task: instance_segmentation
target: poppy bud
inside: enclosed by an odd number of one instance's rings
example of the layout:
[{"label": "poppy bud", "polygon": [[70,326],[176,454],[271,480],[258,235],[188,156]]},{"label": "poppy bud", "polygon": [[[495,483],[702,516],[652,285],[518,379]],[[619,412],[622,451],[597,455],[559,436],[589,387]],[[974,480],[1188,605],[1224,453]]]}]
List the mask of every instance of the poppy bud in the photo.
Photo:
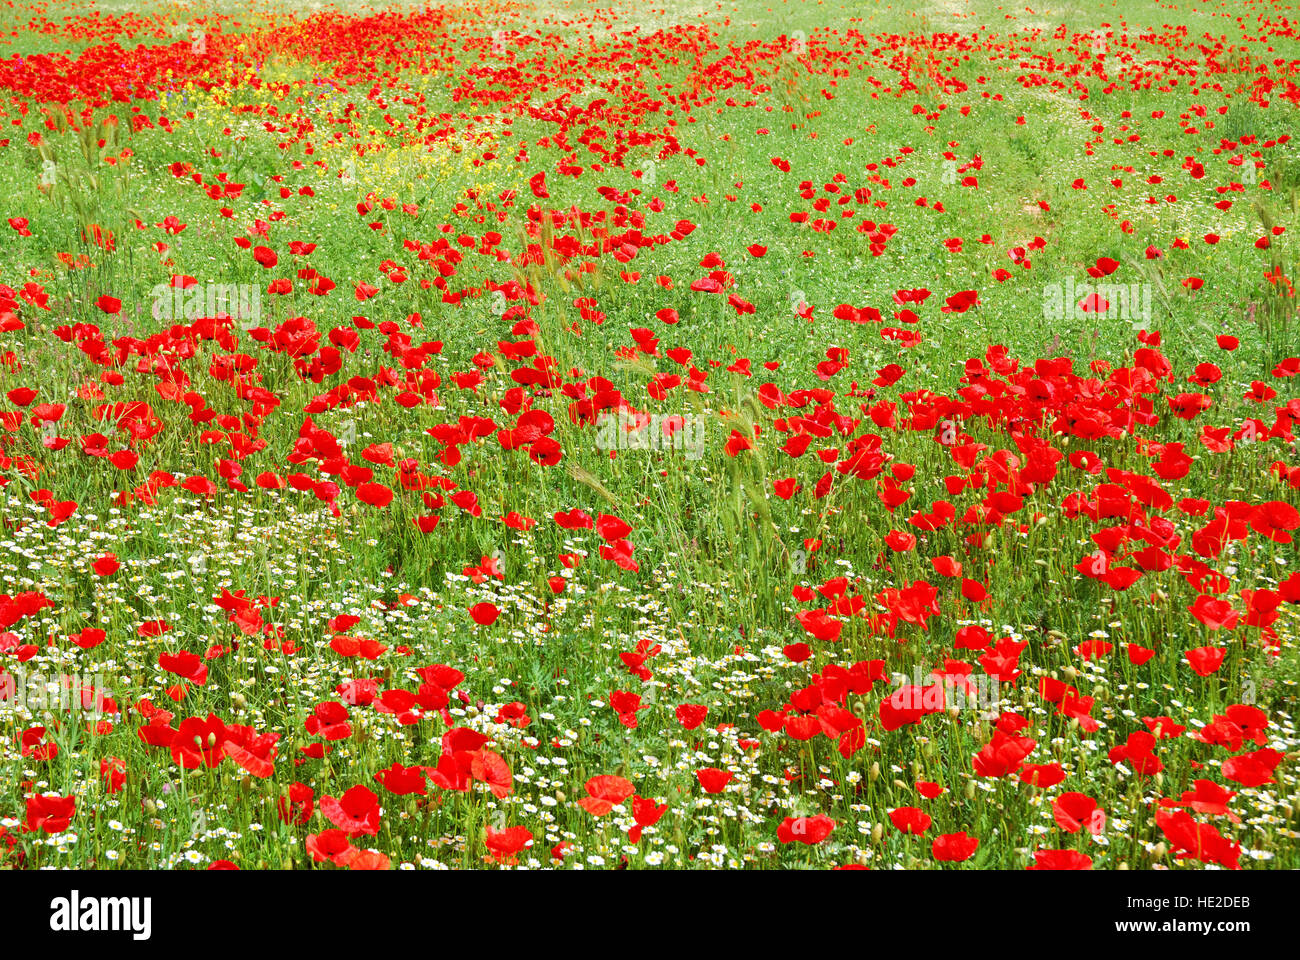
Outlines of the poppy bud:
[{"label": "poppy bud", "polygon": [[1070,680],[1073,680],[1077,678],[1079,674],[1078,670],[1072,666],[1067,666],[1062,669],[1062,673]]},{"label": "poppy bud", "polygon": [[1153,859],[1162,859],[1166,856],[1168,849],[1166,843],[1162,841],[1155,846],[1152,850],[1151,855]]},{"label": "poppy bud", "polygon": [[907,790],[907,784],[901,780],[895,779],[893,782],[893,786],[901,790]]},{"label": "poppy bud", "polygon": [[1116,869],[1121,870],[1126,870],[1130,869],[1127,862],[1121,862],[1117,865]]},{"label": "poppy bud", "polygon": [[158,807],[150,798],[145,798],[141,801],[142,807],[147,814],[154,815],[158,812]]},{"label": "poppy bud", "polygon": [[231,697],[231,704],[237,709],[244,709],[247,705],[246,699],[242,694],[234,693]]},{"label": "poppy bud", "polygon": [[561,790],[557,790],[555,794],[556,800],[560,803],[565,803],[567,798],[565,793]]},{"label": "poppy bud", "polygon": [[852,710],[853,714],[860,719],[865,719],[868,714],[868,708],[864,700],[858,700],[853,703]]},{"label": "poppy bud", "polygon": [[873,782],[879,779],[881,772],[880,764],[878,762],[874,762],[868,771],[868,779]]},{"label": "poppy bud", "polygon": [[969,779],[966,784],[964,792],[967,799],[972,801],[975,797],[976,789],[975,781]]}]

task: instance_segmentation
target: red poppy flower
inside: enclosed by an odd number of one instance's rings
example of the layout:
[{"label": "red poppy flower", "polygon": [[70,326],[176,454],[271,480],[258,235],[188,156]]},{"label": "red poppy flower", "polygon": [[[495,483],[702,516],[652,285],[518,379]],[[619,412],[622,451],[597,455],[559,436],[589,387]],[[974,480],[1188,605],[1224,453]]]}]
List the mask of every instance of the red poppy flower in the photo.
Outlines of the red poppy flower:
[{"label": "red poppy flower", "polygon": [[939,835],[932,843],[932,854],[936,860],[946,862],[962,862],[970,859],[978,849],[980,842],[978,838],[968,836],[964,831],[959,833]]},{"label": "red poppy flower", "polygon": [[603,816],[622,803],[635,792],[635,788],[631,782],[622,777],[607,775],[591,777],[585,785],[589,796],[580,799],[576,802],[595,817]]},{"label": "red poppy flower", "polygon": [[797,842],[812,846],[820,843],[830,835],[836,825],[834,820],[826,815],[820,814],[809,817],[786,817],[778,827],[777,834],[778,841],[784,844]]},{"label": "red poppy flower", "polygon": [[48,834],[60,833],[68,828],[76,810],[76,800],[74,796],[44,796],[39,794],[27,799],[25,830],[30,831],[41,831]]},{"label": "red poppy flower", "polygon": [[696,771],[696,778],[705,792],[710,794],[722,792],[734,777],[734,773],[711,767],[706,767]]},{"label": "red poppy flower", "polygon": [[352,786],[340,799],[326,795],[319,801],[319,809],[326,818],[349,837],[361,835],[377,835],[380,825],[380,808],[377,794],[362,785]]},{"label": "red poppy flower", "polygon": [[928,829],[933,819],[923,811],[916,807],[901,807],[889,812],[889,817],[896,829],[906,834],[922,834]]}]

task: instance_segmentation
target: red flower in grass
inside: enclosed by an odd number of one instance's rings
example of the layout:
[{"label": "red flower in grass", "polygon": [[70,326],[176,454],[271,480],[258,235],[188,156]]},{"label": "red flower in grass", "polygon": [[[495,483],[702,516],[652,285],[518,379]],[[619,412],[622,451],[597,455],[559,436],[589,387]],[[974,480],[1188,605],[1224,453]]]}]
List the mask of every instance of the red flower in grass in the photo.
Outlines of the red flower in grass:
[{"label": "red flower in grass", "polygon": [[280,797],[277,805],[280,818],[284,823],[292,825],[303,825],[307,823],[314,810],[314,790],[309,786],[300,782],[294,782],[290,787],[287,797]]},{"label": "red flower in grass", "polygon": [[214,769],[226,755],[224,745],[228,736],[224,722],[214,714],[210,713],[205,721],[193,716],[182,721],[170,744],[171,753],[176,763],[186,769],[195,769],[202,765]]},{"label": "red flower in grass", "polygon": [[48,834],[60,833],[68,828],[76,810],[76,801],[74,796],[63,797],[37,795],[27,800],[25,829],[30,832],[41,831]]},{"label": "red flower in grass", "polygon": [[488,602],[480,602],[470,607],[469,612],[471,617],[476,624],[483,626],[490,626],[497,620],[500,614],[500,610],[493,604]]},{"label": "red flower in grass", "polygon": [[1156,740],[1150,733],[1139,731],[1130,734],[1125,744],[1114,746],[1107,755],[1113,764],[1126,763],[1140,776],[1153,775],[1163,770],[1163,764],[1153,752]]},{"label": "red flower in grass", "polygon": [[1034,852],[1035,864],[1026,868],[1030,870],[1089,870],[1092,865],[1092,859],[1085,854],[1074,850],[1054,849],[1043,849]]},{"label": "red flower in grass", "polygon": [[480,749],[473,752],[469,771],[472,778],[476,781],[486,783],[497,798],[504,798],[511,793],[513,786],[513,774],[509,767],[501,756],[490,750]]},{"label": "red flower in grass", "polygon": [[1224,776],[1246,787],[1255,787],[1275,782],[1273,774],[1276,768],[1285,757],[1284,753],[1268,748],[1234,756],[1223,762],[1221,769]]},{"label": "red flower in grass", "polygon": [[634,844],[639,842],[643,829],[658,823],[668,808],[668,803],[657,804],[653,799],[635,796],[632,805],[633,815],[636,823],[628,832],[629,841]]},{"label": "red flower in grass", "polygon": [[92,568],[98,577],[108,577],[117,572],[121,565],[116,556],[112,553],[106,553],[93,562]]},{"label": "red flower in grass", "polygon": [[810,817],[786,817],[778,827],[777,836],[779,842],[786,844],[797,842],[807,845],[815,845],[826,839],[832,832],[836,824],[832,818],[823,814]]},{"label": "red flower in grass", "polygon": [[676,708],[675,716],[685,729],[692,730],[698,728],[706,719],[708,712],[707,706],[696,704],[681,704]]},{"label": "red flower in grass", "polygon": [[1185,651],[1186,660],[1196,674],[1203,677],[1216,672],[1222,664],[1227,652],[1227,648],[1219,647],[1205,646]]},{"label": "red flower in grass", "polygon": [[1158,810],[1155,817],[1157,824],[1168,839],[1177,859],[1195,859],[1207,863],[1216,863],[1231,869],[1240,869],[1239,859],[1242,851],[1240,845],[1222,836],[1213,825],[1195,822],[1191,815],[1183,811],[1168,813]]},{"label": "red flower in grass", "polygon": [[1052,810],[1054,819],[1060,828],[1070,833],[1076,833],[1085,826],[1091,834],[1098,835],[1104,828],[1106,815],[1093,798],[1079,792],[1068,792],[1062,794],[1054,800]]},{"label": "red flower in grass", "polygon": [[1065,772],[1059,764],[1053,763],[1049,764],[1026,764],[1019,770],[1019,778],[1023,783],[1045,789],[1061,783],[1065,778]]},{"label": "red flower in grass", "polygon": [[404,767],[395,761],[391,767],[380,771],[374,775],[374,779],[392,794],[401,796],[414,794],[426,795],[427,783],[423,768],[418,766]]},{"label": "red flower in grass", "polygon": [[339,829],[329,829],[317,834],[308,834],[303,844],[315,862],[328,861],[342,866],[357,851],[350,842],[347,833]]},{"label": "red flower in grass", "polygon": [[973,767],[976,774],[982,777],[1001,777],[1018,771],[1024,759],[1036,747],[1034,739],[1009,736],[1000,729],[996,729],[989,743],[973,758]]},{"label": "red flower in grass", "polygon": [[641,704],[641,695],[626,691],[616,690],[611,692],[609,700],[610,706],[619,716],[620,723],[629,728],[635,729],[638,724],[636,715],[638,711],[647,710],[650,706]]},{"label": "red flower in grass", "polygon": [[324,740],[333,741],[349,738],[352,732],[346,707],[337,701],[327,701],[318,704],[307,718],[304,725],[309,734],[321,736]]},{"label": "red flower in grass", "polygon": [[116,757],[109,757],[100,762],[100,775],[106,790],[110,793],[118,793],[124,789],[127,769],[125,761]]},{"label": "red flower in grass", "polygon": [[187,651],[180,651],[174,654],[164,653],[159,655],[159,666],[164,670],[191,681],[200,686],[205,685],[208,675],[208,667],[197,654]]},{"label": "red flower in grass", "polygon": [[906,834],[922,834],[928,829],[933,819],[917,807],[900,807],[890,812],[889,817],[896,829]]},{"label": "red flower in grass", "polygon": [[260,734],[251,726],[231,725],[226,727],[227,738],[223,746],[225,753],[238,766],[251,775],[263,779],[270,777],[274,771],[274,762],[278,753],[277,744],[282,734],[274,732]]},{"label": "red flower in grass", "polygon": [[590,778],[585,785],[589,795],[576,802],[594,816],[601,817],[608,813],[616,806],[622,803],[635,792],[635,786],[623,777],[608,775],[601,775]]},{"label": "red flower in grass", "polygon": [[384,854],[369,850],[356,850],[342,862],[349,870],[386,870],[391,869],[392,865],[390,858]]},{"label": "red flower in grass", "polygon": [[344,831],[348,836],[367,835],[377,835],[380,824],[381,811],[377,795],[363,785],[356,785],[345,792],[340,799],[328,795],[321,798],[319,806],[322,814],[340,830]]},{"label": "red flower in grass", "polygon": [[706,767],[696,771],[697,780],[706,793],[712,794],[722,792],[734,777],[734,773],[713,767]]},{"label": "red flower in grass", "polygon": [[533,844],[535,835],[527,828],[522,826],[515,826],[498,831],[489,826],[486,829],[484,844],[497,862],[514,863],[516,855]]},{"label": "red flower in grass", "polygon": [[946,862],[960,862],[968,860],[975,854],[980,842],[978,838],[968,836],[964,831],[956,834],[946,834],[936,837],[932,844],[932,854],[936,860]]}]

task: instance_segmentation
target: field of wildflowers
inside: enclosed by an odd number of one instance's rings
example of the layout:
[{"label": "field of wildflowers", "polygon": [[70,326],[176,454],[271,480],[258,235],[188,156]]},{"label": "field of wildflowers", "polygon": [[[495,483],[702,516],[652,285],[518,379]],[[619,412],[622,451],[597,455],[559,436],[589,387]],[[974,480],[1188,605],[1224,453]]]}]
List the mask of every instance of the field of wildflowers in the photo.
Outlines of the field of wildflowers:
[{"label": "field of wildflowers", "polygon": [[1045,12],[985,0],[450,3],[14,2],[0,14],[0,868],[157,869],[1292,869],[1299,867],[1296,686],[1300,678],[1300,330],[1294,224],[1300,205],[1300,17],[1270,0],[1062,3]]}]

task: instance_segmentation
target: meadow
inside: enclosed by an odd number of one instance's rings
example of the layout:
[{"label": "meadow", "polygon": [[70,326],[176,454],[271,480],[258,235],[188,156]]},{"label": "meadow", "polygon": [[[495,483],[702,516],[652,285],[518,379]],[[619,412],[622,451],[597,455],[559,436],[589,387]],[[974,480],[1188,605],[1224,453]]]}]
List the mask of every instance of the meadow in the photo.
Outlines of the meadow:
[{"label": "meadow", "polygon": [[1300,679],[1300,343],[1293,224],[1300,209],[1300,16],[1271,0],[1002,4],[990,0],[461,3],[12,2],[0,14],[0,869],[1297,869],[1297,684]]}]

